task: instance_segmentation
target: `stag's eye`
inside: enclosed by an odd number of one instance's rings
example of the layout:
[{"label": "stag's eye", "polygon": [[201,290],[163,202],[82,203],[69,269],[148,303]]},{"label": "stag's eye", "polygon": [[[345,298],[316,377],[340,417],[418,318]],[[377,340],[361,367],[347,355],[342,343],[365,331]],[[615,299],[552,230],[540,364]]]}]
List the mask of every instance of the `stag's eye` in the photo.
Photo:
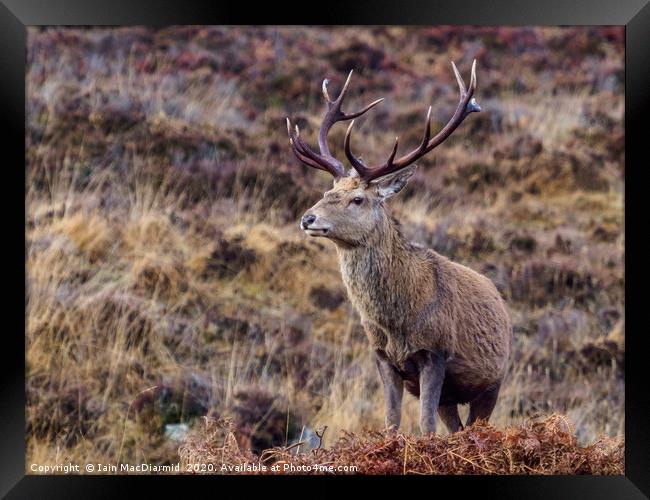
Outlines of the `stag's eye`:
[{"label": "stag's eye", "polygon": [[353,203],[356,205],[360,205],[363,201],[363,197],[359,196],[357,196],[352,199],[352,203]]}]

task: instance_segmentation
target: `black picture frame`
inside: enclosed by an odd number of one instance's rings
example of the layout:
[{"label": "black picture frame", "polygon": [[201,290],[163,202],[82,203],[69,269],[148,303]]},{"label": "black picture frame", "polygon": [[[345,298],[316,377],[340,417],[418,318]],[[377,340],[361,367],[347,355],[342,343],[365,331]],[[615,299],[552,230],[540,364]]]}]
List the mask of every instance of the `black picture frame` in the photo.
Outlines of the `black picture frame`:
[{"label": "black picture frame", "polygon": [[25,89],[26,27],[32,25],[122,25],[217,24],[320,24],[353,25],[402,24],[423,25],[446,24],[483,25],[624,25],[626,33],[625,114],[625,222],[626,244],[626,313],[626,475],[617,477],[580,476],[448,476],[397,478],[342,477],[330,478],[227,477],[93,476],[25,476],[25,390],[24,337],[25,319],[16,286],[5,285],[5,324],[2,358],[0,429],[1,453],[0,494],[13,498],[70,497],[114,497],[132,491],[133,486],[145,484],[150,494],[169,491],[171,480],[180,480],[186,495],[198,485],[207,486],[214,495],[226,495],[223,485],[236,486],[241,493],[254,486],[285,495],[294,492],[316,496],[341,491],[342,484],[384,489],[390,484],[405,492],[416,483],[436,496],[441,485],[457,493],[504,498],[650,498],[650,394],[645,383],[645,355],[642,316],[647,269],[644,239],[643,182],[629,182],[647,169],[646,150],[647,134],[642,120],[648,116],[650,96],[650,3],[646,0],[563,0],[433,1],[370,1],[286,2],[257,5],[247,2],[203,2],[192,0],[0,0],[0,107],[0,118],[4,125],[4,176],[11,176],[4,182],[5,226],[17,234],[2,246],[9,253],[3,269],[13,271],[12,279],[25,285],[25,275],[20,270],[25,262],[25,247],[20,248],[19,238],[24,236],[24,215],[20,217],[21,196],[18,164],[25,159]]}]

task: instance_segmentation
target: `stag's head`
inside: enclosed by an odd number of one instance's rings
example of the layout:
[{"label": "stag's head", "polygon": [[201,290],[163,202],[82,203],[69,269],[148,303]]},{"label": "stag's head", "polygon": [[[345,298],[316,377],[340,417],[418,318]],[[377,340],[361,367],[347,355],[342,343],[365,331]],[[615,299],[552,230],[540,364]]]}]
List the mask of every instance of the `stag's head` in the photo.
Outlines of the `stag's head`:
[{"label": "stag's head", "polygon": [[[323,119],[318,135],[319,153],[313,150],[301,139],[297,125],[293,130],[287,117],[287,124],[291,147],[297,158],[308,166],[329,172],[334,178],[334,185],[316,204],[305,213],[300,222],[300,226],[308,235],[326,237],[343,246],[357,246],[367,244],[373,240],[372,236],[388,223],[389,217],[384,208],[384,201],[401,191],[415,171],[415,162],[449,137],[468,115],[482,110],[473,97],[476,86],[476,61],[473,62],[470,81],[467,88],[453,61],[452,66],[458,83],[460,95],[458,105],[450,120],[435,136],[431,137],[431,106],[428,110],[423,137],[418,147],[397,159],[398,139],[386,161],[379,165],[369,166],[353,154],[350,146],[352,130],[355,118],[365,113],[384,99],[378,99],[359,111],[345,114],[341,107],[349,85],[352,71],[348,77],[337,99],[331,99],[327,90],[328,80],[324,80],[322,88],[327,105],[327,111]],[[336,122],[351,120],[345,137],[344,148],[345,154],[352,168],[347,175],[343,164],[331,154],[327,141],[328,132]]]}]

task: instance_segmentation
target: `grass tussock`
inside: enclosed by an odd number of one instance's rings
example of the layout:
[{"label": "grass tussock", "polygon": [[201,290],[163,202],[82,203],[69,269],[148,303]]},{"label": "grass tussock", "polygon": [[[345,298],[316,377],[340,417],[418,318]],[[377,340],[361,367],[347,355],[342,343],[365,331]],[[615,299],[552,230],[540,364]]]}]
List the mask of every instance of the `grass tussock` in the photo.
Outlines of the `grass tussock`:
[{"label": "grass tussock", "polygon": [[[588,446],[579,446],[572,424],[563,416],[555,414],[549,416],[531,419],[519,425],[500,430],[480,420],[452,436],[421,436],[366,429],[357,433],[346,432],[328,448],[300,452],[299,443],[292,446],[267,450],[258,456],[240,448],[237,441],[235,426],[227,420],[206,420],[202,429],[179,448],[183,467],[186,471],[190,464],[210,464],[216,473],[231,472],[236,465],[263,463],[268,469],[258,473],[281,474],[325,474],[329,472],[314,466],[323,465],[330,466],[339,473],[351,473],[338,467],[356,466],[354,473],[369,475],[424,474],[538,474],[561,475],[586,474],[619,475],[624,474],[624,448],[622,439],[603,438]],[[271,469],[272,464],[280,467],[277,472]]]}]

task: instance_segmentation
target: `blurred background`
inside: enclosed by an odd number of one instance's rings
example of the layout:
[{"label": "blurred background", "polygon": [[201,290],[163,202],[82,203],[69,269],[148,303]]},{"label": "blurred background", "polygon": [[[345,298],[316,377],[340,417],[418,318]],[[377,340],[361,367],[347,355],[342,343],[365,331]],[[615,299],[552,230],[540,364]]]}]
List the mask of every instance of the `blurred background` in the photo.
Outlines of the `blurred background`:
[{"label": "blurred background", "polygon": [[[559,411],[575,424],[579,441],[586,445],[601,436],[624,435],[624,129],[624,32],[622,27],[352,27],[348,28],[196,27],[94,29],[30,28],[28,38],[26,152],[27,328],[26,333],[28,462],[74,461],[177,463],[179,445],[204,415],[232,417],[242,445],[256,452],[300,439],[312,441],[316,430],[328,426],[323,445],[331,444],[341,432],[383,427],[383,401],[379,378],[356,312],[346,298],[332,243],[307,237],[298,229],[298,217],[331,186],[331,176],[299,164],[290,152],[284,119],[287,115],[300,125],[303,137],[314,146],[324,106],[320,89],[323,78],[330,78],[330,92],[336,96],[349,70],[354,69],[347,110],[385,96],[386,100],[357,123],[355,151],[372,163],[385,158],[399,134],[401,153],[419,143],[428,105],[433,105],[433,130],[447,122],[459,98],[450,62],[454,60],[467,81],[472,60],[477,58],[477,98],[484,112],[470,116],[449,140],[420,162],[417,176],[389,206],[409,237],[490,277],[507,301],[514,324],[514,344],[509,371],[491,422],[503,428],[531,416]],[[417,433],[417,400],[406,395],[402,429]],[[334,154],[343,159],[344,125],[337,125],[330,134]]]}]

